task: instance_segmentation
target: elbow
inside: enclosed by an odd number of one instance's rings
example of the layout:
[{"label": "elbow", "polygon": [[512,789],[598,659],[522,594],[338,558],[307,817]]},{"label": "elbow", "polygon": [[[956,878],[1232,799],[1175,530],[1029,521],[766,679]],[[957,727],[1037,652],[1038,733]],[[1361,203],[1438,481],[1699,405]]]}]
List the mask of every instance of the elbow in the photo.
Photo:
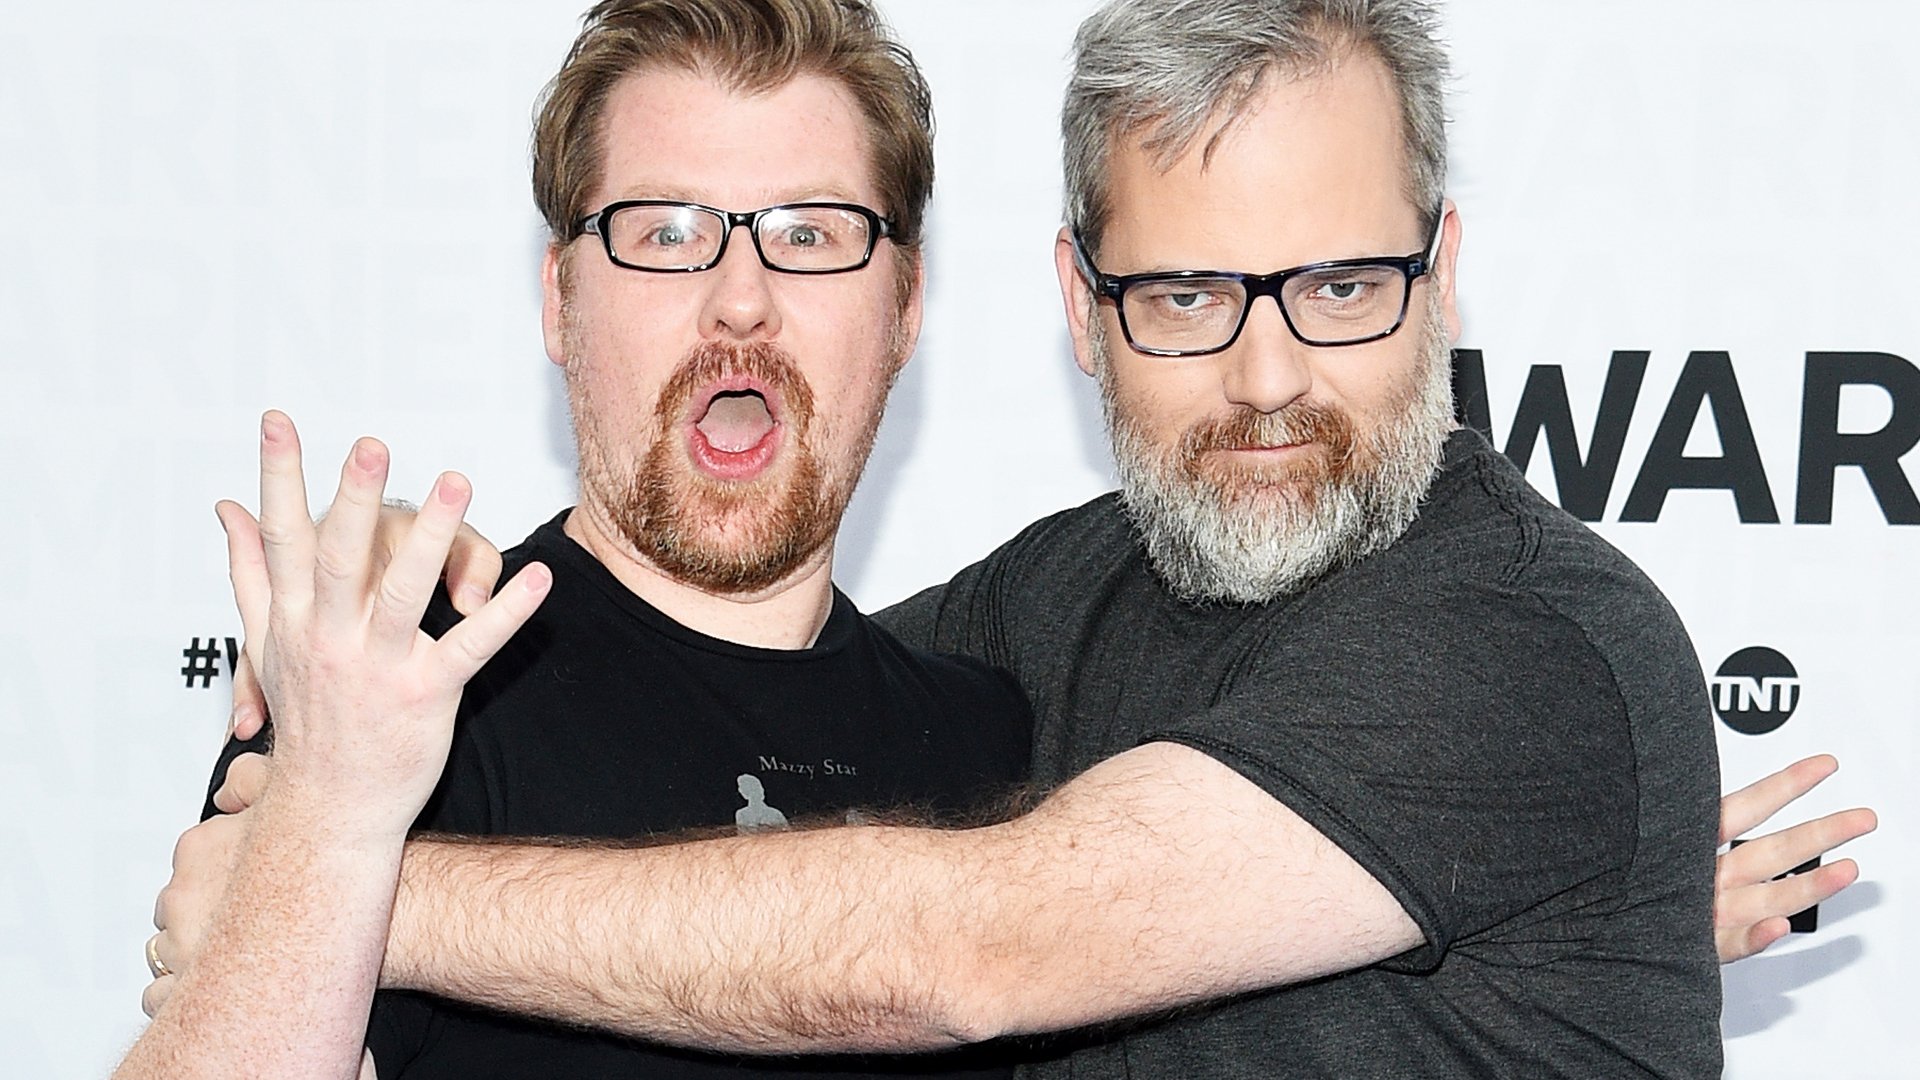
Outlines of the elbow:
[{"label": "elbow", "polygon": [[855,1052],[906,1053],[949,1050],[986,1041],[1007,1033],[988,981],[974,964],[928,963],[935,958],[923,953],[907,962],[889,962],[883,968],[845,971],[839,978],[818,984],[819,996],[786,996],[767,1003],[779,1012],[777,1045],[757,1049],[781,1052]]},{"label": "elbow", "polygon": [[928,1026],[949,1046],[970,1045],[1036,1029],[1029,1023],[1023,1025],[1018,1006],[1020,996],[1011,969],[1016,965],[993,962],[994,946],[975,942],[971,948],[956,950],[932,984],[932,992],[926,1001]]},{"label": "elbow", "polygon": [[1004,1010],[993,1005],[992,995],[974,992],[977,988],[954,985],[942,989],[929,1004],[926,1019],[926,1032],[937,1046],[951,1048],[981,1043],[1013,1033],[1014,1027],[1008,1023]]}]

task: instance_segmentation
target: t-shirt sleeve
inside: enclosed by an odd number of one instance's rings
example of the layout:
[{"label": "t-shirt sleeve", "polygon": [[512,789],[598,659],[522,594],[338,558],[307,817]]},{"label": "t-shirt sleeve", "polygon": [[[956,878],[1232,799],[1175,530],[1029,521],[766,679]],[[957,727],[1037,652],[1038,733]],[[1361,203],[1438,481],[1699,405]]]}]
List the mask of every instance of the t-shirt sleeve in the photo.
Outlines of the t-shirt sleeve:
[{"label": "t-shirt sleeve", "polygon": [[1443,595],[1403,594],[1364,605],[1323,604],[1278,627],[1269,647],[1211,708],[1175,720],[1141,740],[1178,742],[1199,749],[1242,773],[1321,831],[1389,889],[1423,931],[1427,944],[1393,961],[1402,970],[1429,970],[1450,949],[1497,936],[1503,949],[1530,940],[1524,926],[1542,927],[1542,947],[1556,948],[1583,904],[1594,906],[1632,861],[1636,837],[1637,783],[1624,705],[1608,665],[1577,626],[1525,591],[1459,586]]},{"label": "t-shirt sleeve", "polygon": [[875,618],[901,640],[922,649],[969,655],[1010,672],[1024,687],[1034,685],[1021,664],[1035,641],[1045,641],[1060,612],[1044,598],[1058,594],[1064,580],[1083,583],[1113,568],[1102,554],[1112,528],[1126,529],[1112,511],[1098,505],[1112,496],[1083,507],[1043,518],[949,580],[878,613]]}]

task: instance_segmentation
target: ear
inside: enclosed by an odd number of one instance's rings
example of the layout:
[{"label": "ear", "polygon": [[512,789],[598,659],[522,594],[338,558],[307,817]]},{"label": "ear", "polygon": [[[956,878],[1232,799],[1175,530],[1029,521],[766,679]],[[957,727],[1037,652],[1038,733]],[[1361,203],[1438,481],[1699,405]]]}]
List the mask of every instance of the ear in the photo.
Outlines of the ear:
[{"label": "ear", "polygon": [[1443,204],[1443,216],[1440,241],[1433,271],[1435,284],[1441,289],[1441,300],[1450,343],[1458,341],[1461,335],[1461,320],[1459,315],[1455,287],[1455,270],[1462,233],[1461,221],[1456,204],[1449,198]]},{"label": "ear", "polygon": [[1054,254],[1058,279],[1068,327],[1073,344],[1076,363],[1086,375],[1095,375],[1092,352],[1089,346],[1089,319],[1096,317],[1092,289],[1080,271],[1070,228],[1062,227],[1057,235]]},{"label": "ear", "polygon": [[901,351],[894,372],[896,378],[917,349],[917,342],[923,325],[926,276],[926,264],[923,250],[915,250],[913,254],[913,270],[910,292],[902,308],[898,342]]},{"label": "ear", "polygon": [[563,294],[560,281],[560,261],[564,256],[562,249],[557,243],[549,243],[541,264],[543,340],[547,354],[553,363],[564,367],[567,361],[562,330]]}]

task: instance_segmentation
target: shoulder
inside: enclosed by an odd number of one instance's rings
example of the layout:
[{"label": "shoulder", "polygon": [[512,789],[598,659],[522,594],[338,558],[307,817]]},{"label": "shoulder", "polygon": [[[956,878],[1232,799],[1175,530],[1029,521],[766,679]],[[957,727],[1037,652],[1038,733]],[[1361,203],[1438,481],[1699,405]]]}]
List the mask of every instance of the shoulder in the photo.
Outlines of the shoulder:
[{"label": "shoulder", "polygon": [[985,559],[970,603],[979,604],[983,593],[996,620],[1015,638],[1045,641],[1081,620],[1088,605],[1110,592],[1116,583],[1144,566],[1145,555],[1118,493],[1109,493],[1084,504],[1039,520]]},{"label": "shoulder", "polygon": [[998,758],[1007,762],[1012,775],[1024,774],[1030,754],[1033,723],[1028,697],[1009,671],[972,656],[923,649],[904,642],[877,621],[861,615],[861,628],[873,648],[882,679],[903,697],[920,702],[917,711],[926,718],[943,718],[950,733],[970,741],[983,742]]},{"label": "shoulder", "polygon": [[1516,468],[1475,436],[1480,445],[1473,457],[1472,480],[1488,507],[1487,516],[1505,519],[1507,526],[1488,531],[1502,540],[1490,563],[1498,565],[1497,582],[1523,593],[1581,628],[1596,650],[1611,657],[1626,653],[1646,653],[1651,646],[1667,667],[1678,665],[1690,680],[1698,682],[1690,642],[1680,618],[1662,591],[1635,562],[1588,526],[1540,495]]},{"label": "shoulder", "polygon": [[1656,585],[1625,555],[1583,523],[1542,496],[1515,467],[1477,432],[1462,430],[1450,437],[1443,465],[1415,522],[1399,540],[1355,569],[1359,578],[1388,579],[1395,593],[1416,598],[1430,594],[1449,601],[1465,594],[1532,598],[1580,623],[1597,610],[1627,608],[1655,621],[1677,621]]},{"label": "shoulder", "polygon": [[1455,687],[1476,687],[1517,704],[1531,717],[1583,714],[1587,723],[1691,722],[1705,683],[1684,624],[1660,590],[1626,555],[1529,486],[1524,476],[1474,432],[1459,432],[1449,442],[1445,465],[1416,524],[1393,546],[1336,577],[1302,604],[1297,647],[1312,648],[1314,641],[1357,641],[1379,671],[1398,671],[1411,679],[1430,678],[1437,672]]},{"label": "shoulder", "polygon": [[1024,713],[1027,709],[1027,699],[1010,674],[1002,668],[970,655],[926,649],[905,642],[877,620],[863,615],[860,620],[863,631],[872,645],[886,676],[892,680],[908,682],[945,700],[1006,707]]},{"label": "shoulder", "polygon": [[1118,492],[1108,492],[1081,505],[1046,516],[1030,524],[955,579],[955,585],[968,575],[1004,582],[1041,578],[1054,581],[1100,571],[1113,563],[1116,556],[1136,547],[1134,535]]},{"label": "shoulder", "polygon": [[948,580],[882,612],[877,616],[892,632],[918,645],[979,656],[1018,669],[1022,658],[1014,638],[1019,629],[1067,606],[1062,602],[1096,593],[1099,581],[1140,555],[1118,495],[1111,492],[1080,506],[1042,518]]}]

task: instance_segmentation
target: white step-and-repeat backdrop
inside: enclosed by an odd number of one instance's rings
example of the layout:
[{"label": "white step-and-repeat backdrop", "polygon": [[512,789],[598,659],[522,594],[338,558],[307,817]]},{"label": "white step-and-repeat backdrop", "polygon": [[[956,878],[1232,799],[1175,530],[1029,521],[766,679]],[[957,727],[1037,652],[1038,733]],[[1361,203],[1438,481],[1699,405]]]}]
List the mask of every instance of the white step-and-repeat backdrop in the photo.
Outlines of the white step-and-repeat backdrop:
[{"label": "white step-and-repeat backdrop", "polygon": [[[0,1072],[21,1078],[102,1076],[140,1026],[141,946],[174,835],[193,819],[225,718],[234,618],[211,503],[253,490],[255,422],[268,405],[291,411],[328,475],[354,435],[375,432],[395,447],[399,492],[421,493],[439,468],[465,469],[479,487],[474,520],[493,537],[511,541],[570,499],[570,442],[559,381],[538,339],[536,264],[543,238],[527,192],[526,143],[531,101],[570,41],[583,0],[340,0],[291,6],[230,0],[16,2],[0,7],[0,560]],[[1530,476],[1644,564],[1685,615],[1714,688],[1728,786],[1814,750],[1839,753],[1845,770],[1804,812],[1868,803],[1882,811],[1882,832],[1852,846],[1865,880],[1817,912],[1817,928],[1726,972],[1728,1076],[1907,1076],[1920,941],[1902,909],[1920,880],[1913,838],[1920,592],[1920,199],[1920,71],[1910,56],[1920,8],[1900,0],[1668,0],[1588,4],[1460,0],[1447,9],[1456,62],[1453,192],[1466,222],[1461,274],[1473,408]],[[944,576],[1035,518],[1109,485],[1093,393],[1070,363],[1049,260],[1058,196],[1054,122],[1071,33],[1090,0],[885,0],[936,89],[940,126],[926,337],[900,389],[845,535],[840,582],[870,608]]]}]

